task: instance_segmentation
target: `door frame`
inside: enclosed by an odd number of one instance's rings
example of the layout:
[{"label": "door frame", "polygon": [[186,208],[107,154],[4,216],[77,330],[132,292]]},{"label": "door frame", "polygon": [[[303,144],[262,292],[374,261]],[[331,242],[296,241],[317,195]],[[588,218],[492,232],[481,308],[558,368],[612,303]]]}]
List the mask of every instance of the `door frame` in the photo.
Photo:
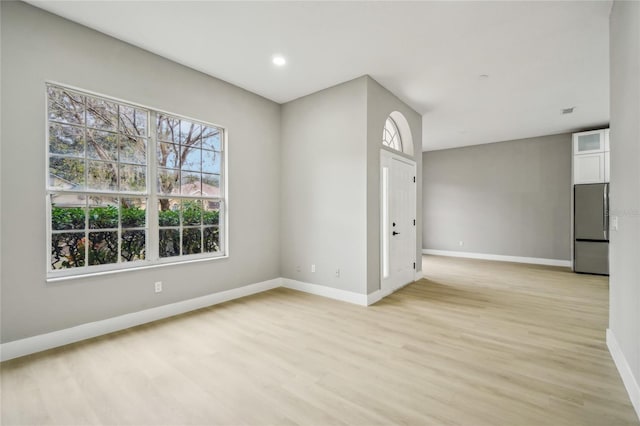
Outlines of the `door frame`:
[{"label": "door frame", "polygon": [[414,214],[416,222],[418,209],[417,202],[417,163],[404,155],[384,149],[380,149],[380,163],[379,165],[380,177],[379,199],[380,236],[379,240],[380,246],[379,254],[380,256],[380,270],[379,289],[382,298],[415,281],[415,273],[417,266],[417,223],[413,230],[413,257],[416,267],[414,267],[414,280],[395,288],[383,289],[383,282],[385,279],[385,273],[388,272],[390,258],[389,251],[389,229],[390,221],[388,215],[388,203],[387,184],[389,177],[388,170],[385,174],[385,168],[394,160],[402,162],[412,167],[416,181],[414,187],[413,195],[414,203]]}]

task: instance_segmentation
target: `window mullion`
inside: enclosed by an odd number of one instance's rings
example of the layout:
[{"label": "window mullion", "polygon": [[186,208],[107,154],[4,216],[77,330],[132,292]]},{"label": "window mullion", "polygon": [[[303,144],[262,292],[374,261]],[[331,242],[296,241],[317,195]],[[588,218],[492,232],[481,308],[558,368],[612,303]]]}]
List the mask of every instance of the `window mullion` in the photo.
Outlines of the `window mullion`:
[{"label": "window mullion", "polygon": [[[85,218],[84,239],[84,249],[85,255],[84,263],[83,267],[89,267],[89,248],[90,244],[89,231],[89,213],[90,205],[89,201],[90,197],[88,195],[84,197]],[[86,158],[85,159],[85,165],[86,163]],[[86,157],[86,153],[85,156]]]},{"label": "window mullion", "polygon": [[157,187],[156,183],[157,175],[157,112],[150,110],[148,123],[149,133],[147,148],[147,174],[148,172],[147,183],[148,200],[147,207],[147,226],[148,230],[147,245],[148,249],[147,258],[155,263],[159,258],[159,245],[158,206]]},{"label": "window mullion", "polygon": [[116,263],[122,263],[122,219],[122,197],[120,196],[121,172],[121,151],[122,147],[121,144],[122,140],[121,117],[121,108],[118,103],[116,106],[117,117],[116,134],[116,173],[118,196],[115,197],[118,214],[118,224],[116,237],[117,251],[117,258]]},{"label": "window mullion", "polygon": [[[122,197],[118,196],[117,198],[118,219],[117,238],[117,242],[118,254],[117,263],[122,263],[122,245],[123,239],[122,216]],[[119,163],[118,166],[119,169]]]}]

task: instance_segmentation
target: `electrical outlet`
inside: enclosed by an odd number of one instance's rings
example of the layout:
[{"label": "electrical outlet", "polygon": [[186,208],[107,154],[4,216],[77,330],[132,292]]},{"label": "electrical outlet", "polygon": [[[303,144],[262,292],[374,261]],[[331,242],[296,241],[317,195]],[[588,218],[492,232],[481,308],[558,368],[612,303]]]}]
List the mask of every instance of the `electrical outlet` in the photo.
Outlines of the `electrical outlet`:
[{"label": "electrical outlet", "polygon": [[462,247],[464,246],[464,241],[459,241],[459,246]]},{"label": "electrical outlet", "polygon": [[156,282],[155,283],[155,292],[158,293],[162,292],[163,288],[162,287],[162,282],[160,281]]},{"label": "electrical outlet", "polygon": [[316,272],[316,266],[317,265],[313,264],[311,266],[311,272],[314,273]]},{"label": "electrical outlet", "polygon": [[340,276],[340,269],[338,268],[335,273],[336,278],[339,278]]}]

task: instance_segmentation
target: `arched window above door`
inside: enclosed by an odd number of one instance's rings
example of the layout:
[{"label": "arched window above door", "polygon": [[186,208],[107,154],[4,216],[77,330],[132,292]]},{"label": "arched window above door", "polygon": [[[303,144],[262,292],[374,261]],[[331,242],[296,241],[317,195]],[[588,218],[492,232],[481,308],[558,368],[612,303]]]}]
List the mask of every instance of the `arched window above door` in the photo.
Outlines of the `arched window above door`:
[{"label": "arched window above door", "polygon": [[393,119],[389,116],[387,117],[383,131],[383,145],[384,145],[398,151],[403,152],[403,148],[401,135],[397,125]]},{"label": "arched window above door", "polygon": [[403,114],[397,111],[393,111],[386,119],[383,131],[382,140],[383,146],[401,152],[410,156],[414,156],[413,140],[409,124]]}]

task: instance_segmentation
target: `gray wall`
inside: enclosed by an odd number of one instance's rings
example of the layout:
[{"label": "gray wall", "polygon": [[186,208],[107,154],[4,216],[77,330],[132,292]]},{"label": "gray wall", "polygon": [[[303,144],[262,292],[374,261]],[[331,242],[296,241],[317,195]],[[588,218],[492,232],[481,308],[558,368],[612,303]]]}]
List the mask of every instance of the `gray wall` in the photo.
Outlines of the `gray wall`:
[{"label": "gray wall", "polygon": [[[387,116],[394,111],[400,111],[409,122],[413,136],[414,152],[421,153],[421,116],[367,75],[321,91],[285,104],[282,109],[282,218],[281,270],[284,277],[364,294],[372,293],[380,288],[380,151],[382,147],[382,130]],[[414,158],[420,174],[422,157],[418,155]],[[418,233],[416,253],[420,259],[421,241]],[[421,187],[418,183],[418,212],[421,205]],[[310,271],[311,263],[316,265],[316,273]],[[336,269],[341,269],[340,277],[336,277]]]},{"label": "gray wall", "polygon": [[619,229],[610,233],[610,330],[615,336],[634,375],[636,382],[640,384],[640,176],[640,2],[615,1],[610,15],[610,108],[611,114],[610,129],[611,151],[610,156],[611,170],[610,183],[611,215],[619,218]]},{"label": "gray wall", "polygon": [[566,260],[571,258],[570,238],[571,216],[571,134],[556,135],[423,153],[423,247],[429,249]]},{"label": "gray wall", "polygon": [[[253,94],[23,3],[2,1],[1,43],[2,53],[2,180],[2,266],[1,334],[3,343],[13,340],[279,277],[279,218],[280,178],[279,174],[280,106]],[[230,254],[229,259],[156,268],[74,280],[52,284],[45,283],[46,261],[43,243],[46,239],[45,212],[45,80],[51,80],[225,126],[229,137],[229,172]],[[154,295],[152,283],[157,280],[164,281],[164,292]]]},{"label": "gray wall", "polygon": [[[366,151],[366,77],[362,77],[286,103],[282,107],[282,148],[281,183],[282,190],[281,223],[281,269],[283,277],[359,293],[366,293],[366,178],[367,174]],[[311,272],[311,264],[316,264],[316,273]],[[339,268],[341,272],[338,278],[334,272]]]},{"label": "gray wall", "polygon": [[[367,77],[367,239],[367,292],[372,293],[380,288],[381,257],[380,252],[380,151],[382,147],[382,135],[385,122],[388,116],[395,111],[401,112],[407,120],[412,134],[414,156],[404,155],[416,162],[416,178],[422,175],[422,117],[394,95],[370,77]],[[416,220],[416,265],[417,270],[421,271],[422,227],[422,220]],[[416,219],[422,218],[422,184],[421,179],[417,178]]]}]

